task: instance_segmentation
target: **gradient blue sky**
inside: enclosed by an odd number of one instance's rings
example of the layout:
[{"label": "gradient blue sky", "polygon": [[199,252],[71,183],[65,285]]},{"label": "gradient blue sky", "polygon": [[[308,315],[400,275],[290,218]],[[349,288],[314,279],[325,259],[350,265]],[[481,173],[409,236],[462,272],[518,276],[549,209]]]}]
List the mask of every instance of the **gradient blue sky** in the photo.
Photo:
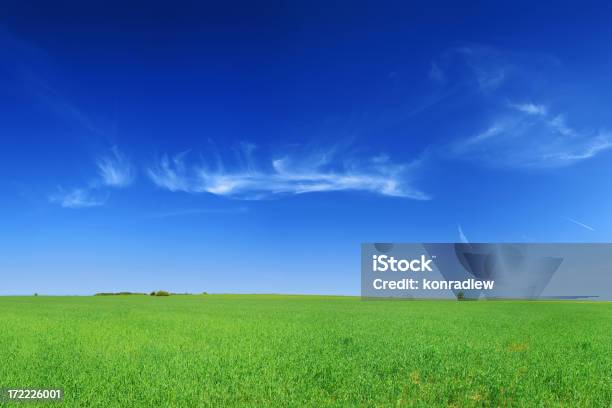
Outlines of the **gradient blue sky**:
[{"label": "gradient blue sky", "polygon": [[612,116],[612,31],[610,6],[522,4],[348,2],[237,2],[225,6],[193,2],[130,2],[47,2],[7,1],[0,14],[0,168],[2,172],[0,212],[0,294],[87,294],[101,291],[144,290],[358,294],[360,242],[441,242],[458,240],[512,242],[606,242],[612,237]]}]

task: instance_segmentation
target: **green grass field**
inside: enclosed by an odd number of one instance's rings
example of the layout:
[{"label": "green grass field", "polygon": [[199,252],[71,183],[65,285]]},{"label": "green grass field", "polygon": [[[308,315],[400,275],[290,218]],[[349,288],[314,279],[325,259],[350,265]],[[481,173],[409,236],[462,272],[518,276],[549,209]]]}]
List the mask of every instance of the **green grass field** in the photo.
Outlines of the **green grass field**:
[{"label": "green grass field", "polygon": [[89,407],[290,406],[425,406],[521,406],[610,407],[612,399],[612,303],[488,301],[472,302],[440,301],[362,301],[358,298],[250,295],[202,295],[160,297],[138,296],[76,297],[0,297],[0,387],[64,388],[65,402],[44,405]]}]

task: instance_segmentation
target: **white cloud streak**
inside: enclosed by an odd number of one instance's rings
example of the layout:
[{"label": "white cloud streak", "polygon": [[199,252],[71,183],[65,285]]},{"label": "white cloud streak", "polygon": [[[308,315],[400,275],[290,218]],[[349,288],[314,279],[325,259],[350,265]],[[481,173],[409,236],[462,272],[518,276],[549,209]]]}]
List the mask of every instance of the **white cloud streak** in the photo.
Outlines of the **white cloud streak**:
[{"label": "white cloud streak", "polygon": [[117,147],[113,146],[111,149],[110,154],[100,157],[97,161],[98,172],[103,184],[112,187],[122,188],[130,185],[133,181],[135,177],[135,172],[131,163],[127,157],[119,151]]},{"label": "white cloud streak", "polygon": [[410,166],[393,164],[384,155],[361,162],[354,160],[337,161],[332,153],[297,158],[287,155],[265,162],[259,167],[253,158],[254,145],[242,145],[249,148],[242,153],[240,169],[229,171],[221,167],[213,169],[200,165],[187,165],[184,153],[171,157],[165,154],[156,165],[150,167],[147,172],[151,180],[160,187],[173,191],[180,191],[192,193],[206,193],[239,199],[253,200],[275,198],[285,195],[293,195],[320,192],[349,191],[359,191],[388,196],[427,200],[429,196],[411,187],[406,180]]},{"label": "white cloud streak", "polygon": [[546,107],[543,105],[538,105],[531,103],[525,103],[521,104],[510,104],[511,107],[521,112],[526,113],[532,115],[546,115],[547,111]]},{"label": "white cloud streak", "polygon": [[[456,86],[458,90],[450,94],[455,103],[467,102],[470,106],[481,106],[466,114],[466,119],[471,116],[478,127],[470,134],[459,137],[441,149],[448,156],[496,167],[519,168],[555,168],[572,165],[594,157],[612,148],[612,133],[605,128],[596,126],[584,121],[585,115],[581,109],[574,110],[575,102],[558,101],[567,107],[564,113],[554,112],[554,107],[535,102],[532,95],[538,95],[539,99],[557,100],[560,84],[555,80],[561,62],[553,56],[510,52],[478,45],[469,45],[448,50],[433,61],[431,66],[444,73],[450,85]],[[565,113],[573,120],[570,126]],[[514,95],[512,103],[508,99],[508,95]]]},{"label": "white cloud streak", "polygon": [[458,141],[452,147],[452,153],[457,156],[482,161],[495,166],[552,168],[567,166],[583,160],[591,158],[604,151],[612,148],[612,134],[604,131],[577,130],[567,125],[564,114],[550,115],[547,106],[530,103],[508,104],[509,110],[501,111],[487,128],[473,136]]},{"label": "white cloud streak", "polygon": [[50,201],[59,205],[64,208],[76,209],[94,207],[104,205],[108,198],[109,194],[95,194],[94,190],[88,189],[77,188],[67,191],[64,190],[60,187],[58,192],[50,197]]},{"label": "white cloud streak", "polygon": [[563,217],[564,219],[573,223],[581,227],[594,232],[595,231],[597,231],[594,228],[588,225],[576,220],[569,217]]},{"label": "white cloud streak", "polygon": [[49,201],[59,205],[64,208],[78,209],[94,207],[104,205],[108,199],[110,195],[108,188],[121,188],[129,186],[133,181],[135,177],[135,172],[134,167],[126,156],[115,146],[110,149],[110,154],[100,157],[96,162],[98,169],[98,177],[90,181],[87,187],[77,188],[67,191],[60,187],[58,188],[58,192],[49,197]]}]

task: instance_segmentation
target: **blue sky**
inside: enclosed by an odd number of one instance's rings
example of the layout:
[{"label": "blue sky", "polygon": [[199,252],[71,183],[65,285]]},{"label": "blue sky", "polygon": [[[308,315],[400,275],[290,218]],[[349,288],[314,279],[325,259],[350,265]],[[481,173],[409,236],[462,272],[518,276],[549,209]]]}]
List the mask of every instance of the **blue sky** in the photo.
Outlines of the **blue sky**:
[{"label": "blue sky", "polygon": [[604,7],[520,4],[437,4],[291,2],[241,3],[226,6],[189,3],[60,3],[8,2],[0,15],[0,136],[1,201],[0,294],[86,294],[102,291],[165,289],[179,291],[358,294],[360,242],[451,242],[460,240],[506,242],[607,242],[611,238],[612,106],[611,11]]}]

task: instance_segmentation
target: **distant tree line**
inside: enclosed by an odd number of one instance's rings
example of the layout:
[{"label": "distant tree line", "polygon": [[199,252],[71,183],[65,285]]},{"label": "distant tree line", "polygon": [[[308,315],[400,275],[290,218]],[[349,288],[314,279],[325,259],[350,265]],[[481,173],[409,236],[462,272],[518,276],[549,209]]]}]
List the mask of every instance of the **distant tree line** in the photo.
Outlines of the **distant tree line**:
[{"label": "distant tree line", "polygon": [[[121,292],[100,292],[95,294],[95,296],[108,296],[129,295],[146,295],[148,293],[134,292],[123,291]],[[152,291],[147,295],[153,296],[160,296],[181,295],[194,295],[191,293],[173,293],[168,291],[162,290]],[[207,294],[207,292],[202,292],[203,296]],[[37,296],[37,294],[34,295]]]}]

